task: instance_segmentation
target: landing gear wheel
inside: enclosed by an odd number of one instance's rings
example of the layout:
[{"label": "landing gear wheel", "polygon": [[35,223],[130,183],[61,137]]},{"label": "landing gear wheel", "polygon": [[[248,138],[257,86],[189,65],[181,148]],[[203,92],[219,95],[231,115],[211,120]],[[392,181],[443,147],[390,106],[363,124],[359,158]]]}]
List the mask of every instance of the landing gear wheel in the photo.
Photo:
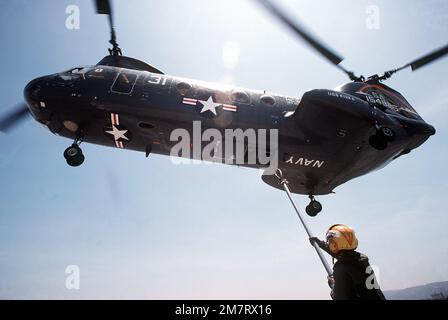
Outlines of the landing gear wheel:
[{"label": "landing gear wheel", "polygon": [[317,215],[322,210],[322,206],[319,201],[313,200],[312,200],[309,205],[306,206],[306,212],[309,216],[313,217]]},{"label": "landing gear wheel", "polygon": [[73,145],[67,148],[64,152],[64,157],[69,165],[73,167],[75,167],[79,166],[84,162],[85,158],[79,146],[75,144],[73,144]]}]

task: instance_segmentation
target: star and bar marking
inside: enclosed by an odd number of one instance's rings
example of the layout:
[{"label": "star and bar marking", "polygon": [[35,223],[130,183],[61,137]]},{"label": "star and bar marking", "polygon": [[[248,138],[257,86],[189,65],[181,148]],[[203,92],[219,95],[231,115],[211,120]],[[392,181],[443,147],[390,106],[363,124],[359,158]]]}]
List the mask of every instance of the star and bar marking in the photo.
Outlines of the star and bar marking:
[{"label": "star and bar marking", "polygon": [[202,106],[202,108],[200,112],[201,113],[205,113],[203,112],[209,111],[215,115],[216,117],[217,113],[216,108],[221,107],[223,108],[221,109],[227,111],[236,112],[238,108],[238,107],[234,105],[218,103],[214,101],[213,100],[212,96],[211,96],[206,100],[201,100],[184,97],[182,100],[182,103],[187,105],[196,106],[198,105],[198,101]]},{"label": "star and bar marking", "polygon": [[125,129],[121,130],[117,128],[120,124],[119,119],[119,115],[115,113],[111,113],[110,115],[111,119],[112,130],[106,130],[105,132],[113,136],[115,143],[116,147],[119,148],[124,148],[124,146],[123,141],[119,141],[121,139],[129,141],[129,138],[124,135],[129,131]]}]

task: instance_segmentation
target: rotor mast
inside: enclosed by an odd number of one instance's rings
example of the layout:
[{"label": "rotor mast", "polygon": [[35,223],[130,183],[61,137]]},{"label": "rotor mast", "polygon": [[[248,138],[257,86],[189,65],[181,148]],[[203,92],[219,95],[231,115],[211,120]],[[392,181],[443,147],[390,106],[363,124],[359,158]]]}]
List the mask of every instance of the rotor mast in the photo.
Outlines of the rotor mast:
[{"label": "rotor mast", "polygon": [[121,56],[122,52],[117,42],[116,37],[115,27],[114,25],[113,18],[112,7],[109,0],[96,0],[96,6],[98,15],[99,14],[104,14],[108,15],[108,17],[111,33],[111,38],[109,42],[112,46],[113,47],[108,49],[110,55],[119,56],[117,55]]}]

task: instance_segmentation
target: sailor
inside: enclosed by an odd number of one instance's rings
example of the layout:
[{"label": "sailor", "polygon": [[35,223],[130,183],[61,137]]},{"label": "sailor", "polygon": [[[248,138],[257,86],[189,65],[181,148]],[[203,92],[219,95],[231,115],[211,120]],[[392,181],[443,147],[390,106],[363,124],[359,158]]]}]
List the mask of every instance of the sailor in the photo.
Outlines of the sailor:
[{"label": "sailor", "polygon": [[[333,274],[328,277],[328,282],[331,289],[331,297],[335,300],[386,300],[379,286],[371,266],[370,266],[368,257],[356,251],[358,245],[358,241],[354,231],[351,227],[341,224],[335,224],[330,227],[326,233],[326,242],[322,241],[315,237],[309,239],[312,245],[315,243],[322,249],[333,257]],[[338,262],[334,263],[335,258]]]}]

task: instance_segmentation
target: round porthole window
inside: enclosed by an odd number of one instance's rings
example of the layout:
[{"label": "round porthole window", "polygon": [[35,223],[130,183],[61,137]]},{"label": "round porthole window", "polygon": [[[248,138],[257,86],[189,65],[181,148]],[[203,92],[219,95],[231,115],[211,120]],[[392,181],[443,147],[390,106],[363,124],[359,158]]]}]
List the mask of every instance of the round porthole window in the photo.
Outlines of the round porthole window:
[{"label": "round porthole window", "polygon": [[181,95],[185,95],[191,88],[191,85],[188,83],[184,82],[180,82],[176,84],[177,91],[178,90],[179,91]]},{"label": "round porthole window", "polygon": [[248,104],[250,103],[250,98],[248,94],[246,92],[242,91],[233,91],[231,97],[232,95],[232,101],[235,102],[243,103]]},{"label": "round porthole window", "polygon": [[269,95],[264,95],[260,97],[260,101],[265,105],[269,106],[273,106],[275,103],[276,102],[274,97],[273,97]]},{"label": "round porthole window", "polygon": [[142,122],[140,124],[139,122],[139,127],[143,129],[154,129],[155,126],[151,124]]}]

